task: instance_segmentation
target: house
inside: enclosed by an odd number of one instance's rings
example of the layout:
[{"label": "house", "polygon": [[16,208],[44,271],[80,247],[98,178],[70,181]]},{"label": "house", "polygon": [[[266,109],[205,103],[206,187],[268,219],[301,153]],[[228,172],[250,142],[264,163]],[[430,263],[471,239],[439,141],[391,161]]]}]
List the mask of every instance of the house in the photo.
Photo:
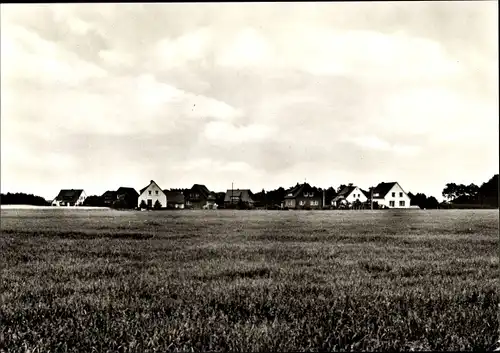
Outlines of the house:
[{"label": "house", "polygon": [[147,206],[147,208],[154,208],[157,201],[158,201],[163,209],[167,206],[167,197],[163,191],[158,185],[157,183],[151,180],[149,185],[140,190],[137,206],[141,208],[140,204],[144,202]]},{"label": "house", "polygon": [[86,199],[86,195],[83,189],[62,189],[56,197],[51,203],[52,206],[81,206]]},{"label": "house", "polygon": [[106,191],[106,192],[102,194],[101,198],[104,205],[108,207],[114,206],[113,205],[113,204],[117,199],[117,195],[116,191]]},{"label": "house", "polygon": [[135,208],[138,203],[139,194],[134,188],[130,187],[120,187],[116,192],[116,199],[118,202],[120,207],[123,208]]},{"label": "house", "polygon": [[180,209],[184,209],[185,202],[185,198],[184,194],[180,191],[172,191],[164,190],[165,195],[166,193],[167,199],[167,208]]},{"label": "house", "polygon": [[199,209],[207,208],[211,208],[215,205],[216,197],[215,193],[211,192],[205,185],[199,184],[194,184],[191,189],[189,189],[184,192],[185,200],[185,204],[186,208]]},{"label": "house", "polygon": [[284,207],[290,209],[322,209],[324,202],[324,192],[322,193],[307,183],[302,184],[298,184],[294,187],[289,190],[285,193]]},{"label": "house", "polygon": [[247,189],[228,189],[225,194],[224,203],[225,207],[232,207],[230,206],[236,207],[236,206],[248,208],[253,208],[255,202],[252,197],[253,197],[251,190]]},{"label": "house", "polygon": [[373,190],[373,202],[377,202],[379,206],[393,208],[410,208],[410,198],[406,192],[401,187],[398,182],[380,182]]},{"label": "house", "polygon": [[350,184],[343,188],[331,201],[331,206],[338,207],[344,205],[348,206],[353,204],[358,201],[364,203],[368,201],[369,196],[367,192],[352,184]]}]

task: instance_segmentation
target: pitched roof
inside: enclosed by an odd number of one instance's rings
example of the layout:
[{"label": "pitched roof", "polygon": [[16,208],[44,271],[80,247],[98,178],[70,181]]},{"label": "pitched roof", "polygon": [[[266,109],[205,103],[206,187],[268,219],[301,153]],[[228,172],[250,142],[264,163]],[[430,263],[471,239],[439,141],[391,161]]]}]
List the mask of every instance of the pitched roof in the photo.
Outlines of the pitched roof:
[{"label": "pitched roof", "polygon": [[81,195],[83,191],[83,189],[61,189],[59,193],[54,200],[55,201],[76,202]]},{"label": "pitched roof", "polygon": [[[290,199],[298,197],[302,192],[314,192],[314,188],[309,184],[308,183],[304,183],[302,184],[296,185],[296,186],[286,191],[285,195],[285,199]],[[319,197],[319,194],[314,195]]]},{"label": "pitched roof", "polygon": [[161,190],[161,189],[156,182],[153,181],[155,180],[151,180],[149,184],[145,187],[141,189],[139,195],[143,193],[145,189],[146,190],[152,183],[153,185],[153,183],[157,185],[160,190]]},{"label": "pitched roof", "polygon": [[378,198],[380,199],[385,198],[385,197],[390,190],[398,183],[396,182],[380,182],[373,190],[374,199]]},{"label": "pitched roof", "polygon": [[340,196],[344,197],[348,197],[352,192],[353,191],[358,187],[353,185],[349,185],[345,187],[338,193],[339,194],[336,196],[340,197]]},{"label": "pitched roof", "polygon": [[203,197],[201,198],[209,199],[209,197],[211,193],[210,191],[205,185],[201,184],[194,184],[190,190],[196,192],[197,192]]},{"label": "pitched roof", "polygon": [[130,187],[121,187],[115,192],[118,194],[125,194],[138,197],[139,195],[135,189]]},{"label": "pitched roof", "polygon": [[167,197],[167,203],[174,203],[181,204],[185,202],[185,198],[183,193],[179,191],[175,191],[163,190],[165,194]]},{"label": "pitched roof", "polygon": [[246,202],[255,202],[252,198],[252,194],[251,190],[247,189],[228,189],[225,195],[224,202],[229,202],[231,201],[231,197],[239,197],[241,201]]},{"label": "pitched roof", "polygon": [[104,198],[115,198],[117,193],[115,191],[111,191],[109,190],[105,192],[104,192],[101,197]]}]

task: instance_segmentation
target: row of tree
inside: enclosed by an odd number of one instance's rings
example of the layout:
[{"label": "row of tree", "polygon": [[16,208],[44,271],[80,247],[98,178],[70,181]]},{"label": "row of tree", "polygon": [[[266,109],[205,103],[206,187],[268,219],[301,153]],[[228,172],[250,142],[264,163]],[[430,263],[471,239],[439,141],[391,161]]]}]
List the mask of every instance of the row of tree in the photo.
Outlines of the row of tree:
[{"label": "row of tree", "polygon": [[441,195],[446,198],[448,204],[455,205],[463,205],[498,208],[499,188],[499,175],[495,174],[491,179],[479,186],[472,184],[467,185],[452,183],[447,183]]},{"label": "row of tree", "polygon": [[42,197],[31,194],[19,193],[8,193],[6,194],[0,194],[0,204],[9,205],[26,205],[47,206],[51,204]]}]

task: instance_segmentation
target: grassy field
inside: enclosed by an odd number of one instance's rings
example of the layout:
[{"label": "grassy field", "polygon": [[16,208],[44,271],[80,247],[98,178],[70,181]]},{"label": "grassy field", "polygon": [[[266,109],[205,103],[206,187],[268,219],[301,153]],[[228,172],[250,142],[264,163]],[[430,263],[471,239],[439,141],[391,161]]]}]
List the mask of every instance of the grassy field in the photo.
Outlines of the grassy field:
[{"label": "grassy field", "polygon": [[391,350],[485,350],[498,339],[499,210],[373,211],[298,211],[166,211],[150,212],[95,210],[42,209],[38,210],[2,210],[0,245],[0,348],[8,352],[117,351],[128,352],[241,350],[246,351]]}]

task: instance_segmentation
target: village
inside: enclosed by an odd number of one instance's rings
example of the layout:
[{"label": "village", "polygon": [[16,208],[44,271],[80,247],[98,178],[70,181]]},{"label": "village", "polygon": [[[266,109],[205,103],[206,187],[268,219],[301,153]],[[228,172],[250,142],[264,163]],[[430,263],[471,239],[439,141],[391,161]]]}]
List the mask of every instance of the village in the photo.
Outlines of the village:
[{"label": "village", "polygon": [[297,185],[272,197],[267,197],[265,191],[254,193],[249,189],[229,189],[225,192],[218,192],[210,191],[204,184],[195,184],[189,189],[163,189],[153,180],[138,192],[133,187],[120,187],[115,191],[107,191],[100,196],[92,196],[88,197],[83,189],[62,189],[51,203],[52,206],[67,207],[90,206],[97,206],[124,209],[157,210],[164,209],[264,209],[301,210],[346,209],[413,208],[419,208],[411,204],[411,196],[402,188],[398,182],[382,182],[368,191],[352,184],[343,185],[337,190],[316,188],[305,182]]}]

